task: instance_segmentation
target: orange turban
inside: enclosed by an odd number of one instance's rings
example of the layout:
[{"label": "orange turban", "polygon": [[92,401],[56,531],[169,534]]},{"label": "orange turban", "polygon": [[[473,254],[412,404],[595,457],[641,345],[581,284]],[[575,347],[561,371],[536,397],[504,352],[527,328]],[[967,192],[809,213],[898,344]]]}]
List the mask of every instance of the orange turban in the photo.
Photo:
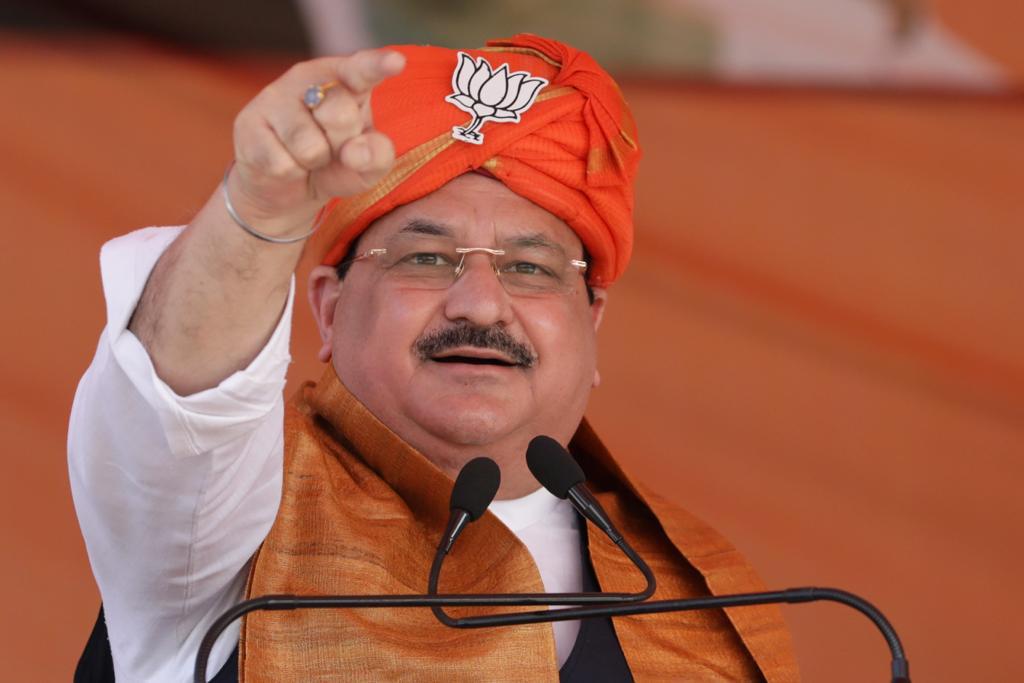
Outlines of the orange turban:
[{"label": "orange turban", "polygon": [[[460,51],[429,46],[394,46],[407,57],[405,71],[375,87],[371,99],[375,127],[392,138],[397,152],[394,168],[371,191],[349,198],[335,198],[325,207],[318,240],[325,264],[334,265],[341,261],[351,242],[375,220],[396,208],[426,196],[457,176],[481,167],[515,192],[564,220],[576,233],[592,257],[587,280],[594,286],[608,286],[622,274],[629,260],[633,242],[633,183],[640,155],[635,123],[614,80],[587,54],[557,41],[522,33],[510,39],[489,41],[486,48]],[[463,129],[458,140],[454,128]]]}]

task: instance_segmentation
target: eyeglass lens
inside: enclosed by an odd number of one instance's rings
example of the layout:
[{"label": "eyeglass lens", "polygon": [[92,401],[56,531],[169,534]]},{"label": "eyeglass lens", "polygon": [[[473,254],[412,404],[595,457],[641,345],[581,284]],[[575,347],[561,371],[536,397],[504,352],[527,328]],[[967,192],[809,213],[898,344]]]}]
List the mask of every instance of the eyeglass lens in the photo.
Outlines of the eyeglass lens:
[{"label": "eyeglass lens", "polygon": [[456,241],[446,237],[421,235],[397,235],[386,246],[386,252],[377,257],[389,276],[397,279],[410,286],[433,289],[448,288],[459,275],[459,267],[465,257],[464,268],[470,267],[470,260],[483,257],[493,259],[493,268],[509,294],[526,295],[538,295],[570,292],[578,282],[579,271],[570,261],[562,248],[557,245],[530,240],[506,242],[495,248],[504,253],[492,254],[482,250],[458,254]]}]

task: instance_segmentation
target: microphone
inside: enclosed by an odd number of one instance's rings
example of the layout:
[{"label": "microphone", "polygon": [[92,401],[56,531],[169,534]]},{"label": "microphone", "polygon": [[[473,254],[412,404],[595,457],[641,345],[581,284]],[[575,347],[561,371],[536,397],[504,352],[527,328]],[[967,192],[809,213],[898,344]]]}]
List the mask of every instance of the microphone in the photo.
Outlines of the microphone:
[{"label": "microphone", "polygon": [[458,537],[469,522],[477,520],[484,512],[492,501],[500,485],[500,470],[495,462],[489,458],[481,456],[467,462],[459,472],[450,497],[450,507],[451,515],[446,529],[438,546],[438,553],[447,554]]},{"label": "microphone", "polygon": [[622,535],[616,528],[601,505],[585,485],[585,475],[578,464],[560,443],[548,436],[540,435],[531,440],[526,453],[527,464],[534,477],[550,492],[558,498],[569,499],[578,512],[604,531],[612,541],[621,546],[624,542]]},{"label": "microphone", "polygon": [[[652,571],[646,563],[623,538],[599,503],[584,485],[585,477],[582,470],[568,452],[555,440],[546,436],[536,436],[529,444],[526,455],[528,467],[536,479],[553,494],[562,499],[569,498],[578,511],[602,529],[645,576],[647,586],[638,593],[533,593],[510,594],[522,599],[522,605],[550,606],[555,605],[610,605],[642,602],[652,596],[656,588],[656,580]],[[476,483],[476,475],[463,476],[475,461],[470,461],[460,473],[452,493],[452,516],[448,529],[453,529],[457,524],[459,532],[469,522],[478,518],[493,498],[493,492],[485,499],[483,493],[471,493],[467,488]],[[428,595],[437,595],[441,566],[455,539],[447,531],[437,550],[428,578]],[[472,617],[454,619],[444,612],[443,605],[431,605],[434,615],[442,623],[451,627],[470,628],[482,626],[491,619],[500,619],[505,615]],[[472,516],[467,512],[457,513],[456,500],[460,501],[471,496],[474,501],[482,502],[476,515]],[[520,618],[533,618],[539,621],[546,621],[547,610],[519,613]]]},{"label": "microphone", "polygon": [[[478,519],[486,510],[500,486],[500,470],[495,462],[489,458],[482,456],[465,463],[457,476],[450,498],[450,518],[446,529],[438,545],[428,578],[428,594],[435,594],[443,561],[451,549],[455,541],[469,523]],[[454,622],[443,610],[440,606],[432,606],[432,611],[437,619],[445,625],[454,626]]]},{"label": "microphone", "polygon": [[580,514],[600,528],[644,574],[648,581],[647,589],[640,594],[639,600],[645,600],[653,595],[656,585],[655,577],[647,565],[624,538],[601,505],[585,484],[585,476],[581,467],[563,446],[551,437],[540,435],[531,440],[526,453],[527,464],[532,474],[550,493],[562,499],[568,499]]}]

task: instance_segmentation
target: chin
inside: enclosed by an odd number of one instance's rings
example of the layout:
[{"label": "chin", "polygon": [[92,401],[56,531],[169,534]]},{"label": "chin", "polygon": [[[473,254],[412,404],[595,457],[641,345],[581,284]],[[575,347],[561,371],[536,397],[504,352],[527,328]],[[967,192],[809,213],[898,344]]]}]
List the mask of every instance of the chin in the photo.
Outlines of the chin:
[{"label": "chin", "polygon": [[447,442],[463,446],[484,446],[494,443],[514,430],[514,414],[507,406],[500,406],[484,397],[474,396],[442,399],[433,402],[422,411],[415,411],[420,414],[415,420],[436,437]]}]

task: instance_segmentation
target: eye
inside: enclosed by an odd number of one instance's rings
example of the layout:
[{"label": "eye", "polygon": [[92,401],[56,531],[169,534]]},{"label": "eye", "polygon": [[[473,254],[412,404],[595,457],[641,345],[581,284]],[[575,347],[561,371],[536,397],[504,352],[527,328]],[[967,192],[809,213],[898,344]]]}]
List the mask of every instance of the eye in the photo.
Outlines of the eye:
[{"label": "eye", "polygon": [[508,263],[503,267],[503,272],[510,274],[536,277],[539,278],[555,278],[554,272],[549,268],[534,262],[522,260]]},{"label": "eye", "polygon": [[444,254],[436,252],[414,252],[407,255],[401,259],[400,263],[405,265],[431,267],[444,266],[448,266],[452,264],[451,260]]}]

